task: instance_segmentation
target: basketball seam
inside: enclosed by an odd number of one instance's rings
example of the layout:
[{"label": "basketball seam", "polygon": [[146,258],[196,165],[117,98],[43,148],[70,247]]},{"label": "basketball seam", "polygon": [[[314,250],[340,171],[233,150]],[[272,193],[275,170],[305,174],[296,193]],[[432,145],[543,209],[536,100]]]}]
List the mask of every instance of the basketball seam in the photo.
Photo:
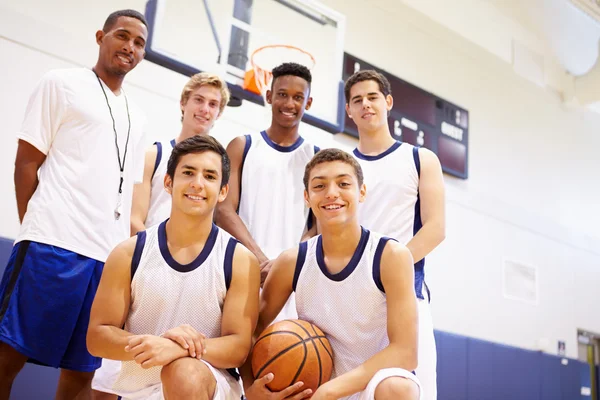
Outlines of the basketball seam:
[{"label": "basketball seam", "polygon": [[271,332],[260,337],[254,345],[258,344],[259,342],[265,338],[274,334],[283,333],[287,333],[291,334],[295,336],[302,341],[304,338],[296,333],[297,332],[289,331],[273,331],[275,332]]},{"label": "basketball seam", "polygon": [[304,366],[307,354],[306,344],[306,340],[299,335],[294,332],[288,331],[278,331],[276,332],[272,332],[266,335],[254,344],[256,345],[261,340],[265,337],[275,334],[280,333],[289,333],[299,338],[301,341],[290,346],[282,350],[276,354],[264,365],[259,370],[254,378],[255,380],[259,377],[266,367],[267,367],[278,358],[282,355],[293,349],[301,344],[304,346],[304,359],[299,369],[300,370]]},{"label": "basketball seam", "polygon": [[[314,339],[311,335],[309,331],[296,321],[291,320],[289,321],[300,327],[308,335],[310,340],[314,347],[317,357],[319,368],[319,379],[318,386],[322,385],[321,384],[323,371],[321,362],[320,355],[318,348],[314,341]],[[300,369],[297,374],[297,376],[300,372]]]},{"label": "basketball seam", "polygon": [[327,337],[323,335],[319,335],[316,331],[315,327],[313,326],[311,326],[316,336],[314,337],[317,338],[318,338],[320,343],[321,343],[327,354],[329,355],[332,362],[333,364],[333,357],[332,355],[325,344],[322,340],[322,338],[326,338]]},{"label": "basketball seam", "polygon": [[264,364],[262,368],[260,368],[256,375],[254,379],[258,379],[258,378],[265,369],[266,368],[273,362],[282,355],[286,353],[301,344],[304,345],[305,350],[304,353],[306,358],[306,345],[304,341],[301,341],[285,349],[284,349],[272,357],[268,362]]},{"label": "basketball seam", "polygon": [[306,365],[306,360],[308,355],[308,351],[306,346],[306,342],[304,339],[302,342],[304,345],[304,356],[302,361],[299,367],[298,368],[296,373],[291,382],[288,386],[289,386],[293,385],[304,367],[305,363]]}]

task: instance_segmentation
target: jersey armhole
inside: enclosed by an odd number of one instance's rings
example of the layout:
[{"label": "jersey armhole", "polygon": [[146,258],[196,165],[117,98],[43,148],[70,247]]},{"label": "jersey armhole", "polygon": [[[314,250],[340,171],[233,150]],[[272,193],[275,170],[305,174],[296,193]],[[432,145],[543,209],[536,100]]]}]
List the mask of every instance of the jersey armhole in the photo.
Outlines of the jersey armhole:
[{"label": "jersey armhole", "polygon": [[232,278],[232,268],[233,258],[236,246],[238,242],[234,237],[230,238],[226,248],[223,267],[224,269],[224,273],[226,289],[228,290],[230,286]]},{"label": "jersey armhole", "polygon": [[[243,170],[243,165],[244,167],[245,160],[250,148],[252,143],[252,139],[251,135],[245,135],[245,142],[242,160],[240,169]],[[241,172],[240,175],[241,177]]]},{"label": "jersey armhole", "polygon": [[419,148],[417,147],[413,147],[413,157],[417,173],[418,177],[420,177],[420,162],[419,151],[418,153]]},{"label": "jersey armhole", "polygon": [[131,280],[133,280],[136,271],[139,265],[143,250],[145,245],[146,237],[146,231],[141,231],[137,233],[137,239],[131,263]]},{"label": "jersey armhole", "polygon": [[306,227],[307,231],[311,229],[312,229],[313,225],[314,213],[313,213],[311,208],[309,208],[309,210],[306,222]]},{"label": "jersey armhole", "polygon": [[246,158],[252,143],[252,139],[251,135],[245,135],[245,142],[243,154],[240,166],[239,179],[238,177],[239,183],[239,189],[238,204],[236,212],[237,213],[239,214],[240,205],[242,197],[242,180],[243,172],[245,161]]},{"label": "jersey armhole", "polygon": [[162,145],[160,142],[156,142],[154,143],[157,147],[157,154],[151,179],[153,179],[154,176],[157,170],[161,160],[162,156]]},{"label": "jersey armhole", "polygon": [[307,249],[307,242],[301,242],[299,245],[298,255],[297,258],[295,268],[293,280],[293,291],[295,292],[300,273],[304,265],[306,257]]},{"label": "jersey armhole", "polygon": [[381,280],[381,274],[380,270],[382,254],[386,244],[390,240],[396,240],[388,237],[382,237],[379,241],[378,245],[375,252],[373,263],[373,278],[374,282],[381,292],[385,294],[385,290]]}]

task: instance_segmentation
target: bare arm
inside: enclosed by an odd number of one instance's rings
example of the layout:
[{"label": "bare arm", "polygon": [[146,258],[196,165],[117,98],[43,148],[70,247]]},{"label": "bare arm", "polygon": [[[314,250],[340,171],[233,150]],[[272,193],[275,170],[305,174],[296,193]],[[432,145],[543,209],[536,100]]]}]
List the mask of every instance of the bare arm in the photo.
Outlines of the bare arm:
[{"label": "bare arm", "polygon": [[[260,297],[258,321],[254,332],[253,341],[269,326],[283,308],[287,300],[293,291],[293,279],[298,251],[298,249],[294,248],[283,252],[274,262],[271,272],[267,278],[262,292]],[[253,378],[251,370],[251,361],[249,358],[240,370],[245,389],[248,389],[253,384]]]},{"label": "bare arm", "polygon": [[221,337],[206,339],[205,352],[202,358],[215,367],[223,369],[239,367],[246,359],[251,347],[253,333],[255,328],[258,315],[258,309],[260,278],[260,274],[256,257],[244,247],[237,245],[234,253],[231,283],[226,295],[223,311],[221,330]]},{"label": "bare arm", "polygon": [[157,156],[157,146],[153,145],[147,150],[145,155],[143,179],[142,183],[134,185],[132,204],[130,227],[132,236],[146,229],[145,223],[148,213],[151,196],[151,185],[152,177]]},{"label": "bare arm", "polygon": [[37,173],[47,156],[29,143],[19,139],[15,164],[14,181],[16,194],[16,198],[19,217],[20,222],[22,222],[26,212],[29,201],[33,195],[38,185],[38,177]]},{"label": "bare arm", "polygon": [[443,177],[440,163],[436,155],[428,149],[420,148],[419,153],[421,167],[419,184],[420,206],[422,225],[421,229],[417,233],[409,242],[407,246],[411,253],[415,263],[419,261],[425,257],[443,241],[445,237],[445,193]]},{"label": "bare arm", "polygon": [[126,345],[131,334],[121,329],[126,319],[130,304],[131,261],[137,238],[136,236],[120,244],[111,252],[105,264],[99,286],[91,309],[87,340],[88,351],[95,356],[118,360],[132,360],[132,355],[124,351]]},{"label": "bare arm", "polygon": [[418,323],[417,305],[413,282],[414,282],[414,273],[413,260],[409,252],[404,246],[389,240],[383,251],[381,262],[381,280],[385,290],[387,301],[387,328],[390,344],[356,368],[324,384],[315,394],[315,398],[320,398],[321,393],[328,393],[322,398],[340,398],[364,390],[372,378],[379,370],[387,368],[402,368],[408,371],[414,370],[417,365]]},{"label": "bare arm", "polygon": [[241,179],[243,156],[246,140],[243,135],[232,140],[227,147],[227,152],[231,162],[231,172],[229,182],[229,191],[226,199],[217,205],[215,216],[215,220],[216,224],[231,234],[256,256],[260,264],[268,260],[268,259],[252,237],[246,226],[237,213],[240,199]]},{"label": "bare arm", "polygon": [[[144,335],[147,337],[136,336],[122,329],[129,311],[130,303],[131,263],[137,237],[133,237],[119,245],[113,250],[106,261],[99,286],[92,306],[87,337],[87,343],[88,351],[93,355],[104,358],[125,361],[134,360],[144,350],[148,350],[150,346],[145,349],[138,345],[138,351],[126,351],[131,339],[138,339],[135,344],[139,345],[152,335]],[[157,349],[156,342],[160,343],[162,347],[168,349],[168,359],[175,359],[187,356],[189,352],[172,341],[164,338],[152,337],[155,350]]]}]

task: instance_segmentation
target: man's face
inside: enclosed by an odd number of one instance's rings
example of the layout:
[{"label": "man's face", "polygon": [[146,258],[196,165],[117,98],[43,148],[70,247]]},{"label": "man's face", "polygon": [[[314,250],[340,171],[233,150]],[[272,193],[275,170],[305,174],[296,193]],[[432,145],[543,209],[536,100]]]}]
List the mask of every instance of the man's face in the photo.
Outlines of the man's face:
[{"label": "man's face", "polygon": [[220,90],[214,86],[210,85],[203,85],[192,91],[189,96],[186,103],[181,105],[181,109],[183,114],[183,122],[184,128],[190,129],[196,134],[208,134],[214,123],[220,117],[220,106],[222,99]]},{"label": "man's face", "polygon": [[317,164],[310,172],[308,186],[305,192],[305,199],[308,205],[312,210],[317,220],[321,226],[343,224],[357,218],[357,208],[359,203],[364,201],[366,190],[365,184],[359,185],[354,168],[348,163],[341,161],[333,161]]},{"label": "man's face", "polygon": [[267,101],[272,107],[272,112],[273,118],[281,127],[292,127],[299,124],[305,111],[309,109],[312,103],[312,98],[309,97],[310,89],[308,82],[303,78],[291,75],[285,75],[277,78],[273,83],[272,90],[267,90]]},{"label": "man's face", "polygon": [[165,188],[172,196],[172,208],[189,216],[204,216],[212,214],[217,204],[226,198],[228,190],[228,185],[221,187],[222,175],[222,162],[220,154],[210,151],[205,151],[201,153],[192,153],[184,155],[180,158],[172,178],[167,174],[165,178]]},{"label": "man's face", "polygon": [[140,20],[130,17],[119,17],[109,31],[105,32],[101,30],[96,33],[96,38],[100,48],[100,52],[99,61],[105,70],[115,75],[125,75],[133,69],[145,57],[145,48],[148,32],[146,27]]},{"label": "man's face", "polygon": [[381,91],[377,82],[373,80],[367,80],[356,83],[350,88],[350,97],[349,101],[346,105],[346,110],[349,116],[355,123],[360,131],[373,131],[387,125],[388,111],[392,109],[393,101],[391,95],[385,96]]}]

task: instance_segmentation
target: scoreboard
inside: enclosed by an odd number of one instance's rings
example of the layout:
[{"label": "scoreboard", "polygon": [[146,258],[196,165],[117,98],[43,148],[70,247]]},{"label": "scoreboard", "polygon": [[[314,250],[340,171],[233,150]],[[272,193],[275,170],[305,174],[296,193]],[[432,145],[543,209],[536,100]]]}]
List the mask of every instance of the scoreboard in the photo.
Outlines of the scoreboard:
[{"label": "scoreboard", "polygon": [[[371,69],[383,74],[390,82],[394,103],[388,119],[390,130],[396,139],[416,146],[428,148],[438,156],[444,172],[464,179],[468,178],[468,139],[469,115],[467,110],[409,83],[348,53],[344,53],[344,65],[343,78],[345,82],[355,71]],[[358,131],[353,121],[346,114],[344,128],[344,133],[358,138]]]}]

